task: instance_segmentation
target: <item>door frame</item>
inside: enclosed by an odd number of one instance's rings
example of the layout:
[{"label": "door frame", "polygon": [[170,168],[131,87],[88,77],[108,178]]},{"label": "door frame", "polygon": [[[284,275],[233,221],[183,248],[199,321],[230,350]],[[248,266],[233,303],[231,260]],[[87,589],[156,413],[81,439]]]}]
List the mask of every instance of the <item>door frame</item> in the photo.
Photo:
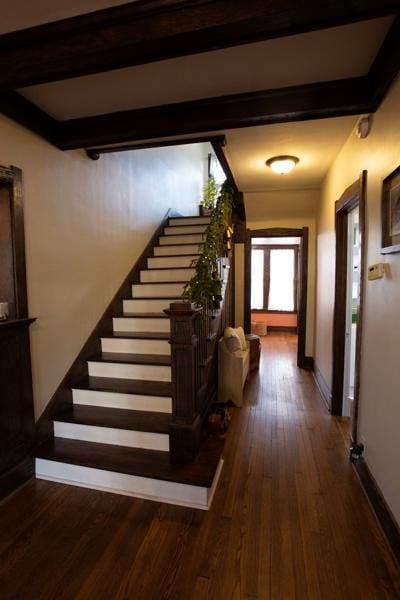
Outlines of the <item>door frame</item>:
[{"label": "door frame", "polygon": [[335,204],[335,225],[336,239],[335,262],[335,288],[333,330],[333,358],[331,414],[342,416],[343,404],[345,357],[346,314],[348,243],[348,213],[358,206],[359,210],[360,250],[360,288],[359,309],[357,317],[356,347],[354,392],[354,405],[352,424],[352,435],[353,441],[357,441],[357,429],[359,406],[361,351],[364,295],[366,248],[366,191],[367,171],[363,171],[359,179],[347,188]]},{"label": "door frame", "polygon": [[245,246],[245,276],[244,327],[246,332],[250,332],[251,326],[251,238],[274,237],[300,237],[300,272],[299,283],[298,332],[297,366],[309,370],[313,370],[313,358],[306,356],[306,341],[307,307],[308,267],[308,250],[309,228],[305,227],[302,228],[266,228],[254,230],[247,230]]}]

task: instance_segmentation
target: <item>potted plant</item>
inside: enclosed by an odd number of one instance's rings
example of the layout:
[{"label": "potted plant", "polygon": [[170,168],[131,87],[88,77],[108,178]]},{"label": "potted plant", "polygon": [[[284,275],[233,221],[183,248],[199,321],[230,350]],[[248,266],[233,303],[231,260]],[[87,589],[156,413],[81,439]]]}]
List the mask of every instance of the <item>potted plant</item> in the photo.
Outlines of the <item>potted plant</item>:
[{"label": "potted plant", "polygon": [[212,211],[215,206],[218,194],[218,186],[213,175],[209,175],[208,179],[203,191],[203,196],[200,202],[200,212],[201,216],[211,216]]},{"label": "potted plant", "polygon": [[225,182],[221,187],[220,193],[211,214],[211,218],[205,232],[205,237],[202,252],[194,265],[195,269],[195,274],[186,285],[184,289],[183,297],[199,306],[206,308],[206,310],[212,310],[219,307],[219,303],[221,299],[222,287],[222,283],[219,274],[219,259],[222,255],[224,250],[224,237],[229,221],[232,204],[232,191],[229,185]]}]

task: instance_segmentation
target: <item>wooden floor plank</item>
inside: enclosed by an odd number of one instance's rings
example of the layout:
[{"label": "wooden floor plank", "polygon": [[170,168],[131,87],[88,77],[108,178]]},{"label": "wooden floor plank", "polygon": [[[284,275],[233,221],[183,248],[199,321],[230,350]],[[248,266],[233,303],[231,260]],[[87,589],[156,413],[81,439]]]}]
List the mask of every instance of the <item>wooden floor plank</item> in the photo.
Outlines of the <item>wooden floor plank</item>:
[{"label": "wooden floor plank", "polygon": [[328,412],[310,374],[296,368],[296,338],[293,334],[276,332],[262,339],[261,371],[252,374],[246,387],[244,407],[232,410],[233,418],[225,441],[224,466],[211,510],[204,512],[52,483],[33,480],[0,504],[0,600],[112,600],[117,599],[154,600],[233,600],[300,600],[400,599],[400,576],[379,527],[348,458],[349,420],[332,417]]}]

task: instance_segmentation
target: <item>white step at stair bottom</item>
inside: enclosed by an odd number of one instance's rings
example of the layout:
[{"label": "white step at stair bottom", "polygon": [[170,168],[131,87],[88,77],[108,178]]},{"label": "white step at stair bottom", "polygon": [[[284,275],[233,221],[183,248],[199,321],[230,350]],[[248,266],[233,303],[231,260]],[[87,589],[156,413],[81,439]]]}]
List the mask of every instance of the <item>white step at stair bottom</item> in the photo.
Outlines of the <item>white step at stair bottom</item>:
[{"label": "white step at stair bottom", "polygon": [[127,447],[161,451],[169,451],[169,435],[162,433],[147,432],[107,427],[73,423],[58,421],[54,421],[54,433],[55,437],[114,445]]},{"label": "white step at stair bottom", "polygon": [[125,495],[149,500],[205,510],[210,507],[223,465],[222,458],[219,463],[211,488],[172,482],[158,479],[143,477],[61,462],[39,458],[36,458],[36,477],[40,479]]},{"label": "white step at stair bottom", "polygon": [[115,338],[101,338],[101,344],[102,352],[128,354],[165,355],[171,355],[171,347],[168,340],[150,339]]},{"label": "white step at stair bottom", "polygon": [[177,235],[159,236],[159,244],[162,245],[192,244],[198,243],[202,243],[204,240],[204,234],[189,234],[185,235]]},{"label": "white step at stair bottom", "polygon": [[192,254],[193,255],[183,256],[179,257],[179,256],[173,257],[175,256],[160,257],[148,258],[148,269],[183,267],[189,268],[190,267],[194,267],[194,261],[198,260],[198,255]]},{"label": "white step at stair bottom", "polygon": [[184,289],[185,283],[149,283],[145,284],[132,284],[132,298],[158,298],[170,297],[179,298],[182,294]]},{"label": "white step at stair bottom", "polygon": [[165,256],[177,256],[189,254],[200,254],[202,250],[202,244],[198,244],[193,244],[181,245],[177,245],[155,246],[153,249],[154,257]]},{"label": "white step at stair bottom", "polygon": [[170,320],[166,317],[143,318],[129,317],[113,317],[113,330],[116,332],[157,332],[166,333],[170,332]]},{"label": "white step at stair bottom", "polygon": [[195,268],[179,268],[175,269],[171,268],[165,269],[156,269],[141,271],[140,274],[140,281],[144,283],[153,282],[176,282],[187,281],[192,278],[195,273]]},{"label": "white step at stair bottom", "polygon": [[114,362],[102,362],[88,361],[89,376],[122,379],[157,381],[171,382],[171,367],[162,365],[118,363]]},{"label": "white step at stair bottom", "polygon": [[180,295],[176,297],[160,298],[147,298],[142,300],[140,299],[128,299],[123,301],[123,313],[145,313],[147,312],[152,313],[161,313],[164,309],[168,309],[171,303],[177,301],[181,300]]},{"label": "white step at stair bottom", "polygon": [[204,233],[208,225],[198,224],[194,225],[186,225],[177,227],[175,226],[168,226],[164,228],[164,234],[166,235],[189,234]]},{"label": "white step at stair bottom", "polygon": [[169,221],[169,226],[195,225],[201,224],[205,224],[205,225],[209,224],[210,220],[210,217],[182,217],[180,218],[170,218]]},{"label": "white step at stair bottom", "polygon": [[133,394],[100,391],[94,390],[89,390],[73,389],[73,403],[79,405],[103,407],[151,412],[172,413],[172,398],[168,397]]}]

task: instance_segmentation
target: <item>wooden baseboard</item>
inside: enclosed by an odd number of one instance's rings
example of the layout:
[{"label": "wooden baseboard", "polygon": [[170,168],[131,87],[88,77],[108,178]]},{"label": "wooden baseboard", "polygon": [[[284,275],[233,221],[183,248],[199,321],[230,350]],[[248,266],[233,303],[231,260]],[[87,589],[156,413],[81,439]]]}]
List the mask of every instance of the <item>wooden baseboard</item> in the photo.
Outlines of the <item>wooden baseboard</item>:
[{"label": "wooden baseboard", "polygon": [[314,368],[313,373],[314,379],[324,401],[329,411],[331,410],[331,400],[332,398],[331,391],[317,365],[314,362]]},{"label": "wooden baseboard", "polygon": [[297,327],[288,326],[270,325],[267,324],[267,331],[276,332],[286,332],[297,333]]},{"label": "wooden baseboard", "polygon": [[9,494],[33,476],[34,472],[34,457],[28,456],[18,464],[4,472],[0,476],[0,500]]},{"label": "wooden baseboard", "polygon": [[303,368],[307,370],[314,371],[314,358],[311,356],[305,356],[304,359],[303,364]]},{"label": "wooden baseboard", "polygon": [[381,492],[364,459],[362,457],[352,463],[372,508],[376,516],[395,559],[400,568],[400,529]]}]

